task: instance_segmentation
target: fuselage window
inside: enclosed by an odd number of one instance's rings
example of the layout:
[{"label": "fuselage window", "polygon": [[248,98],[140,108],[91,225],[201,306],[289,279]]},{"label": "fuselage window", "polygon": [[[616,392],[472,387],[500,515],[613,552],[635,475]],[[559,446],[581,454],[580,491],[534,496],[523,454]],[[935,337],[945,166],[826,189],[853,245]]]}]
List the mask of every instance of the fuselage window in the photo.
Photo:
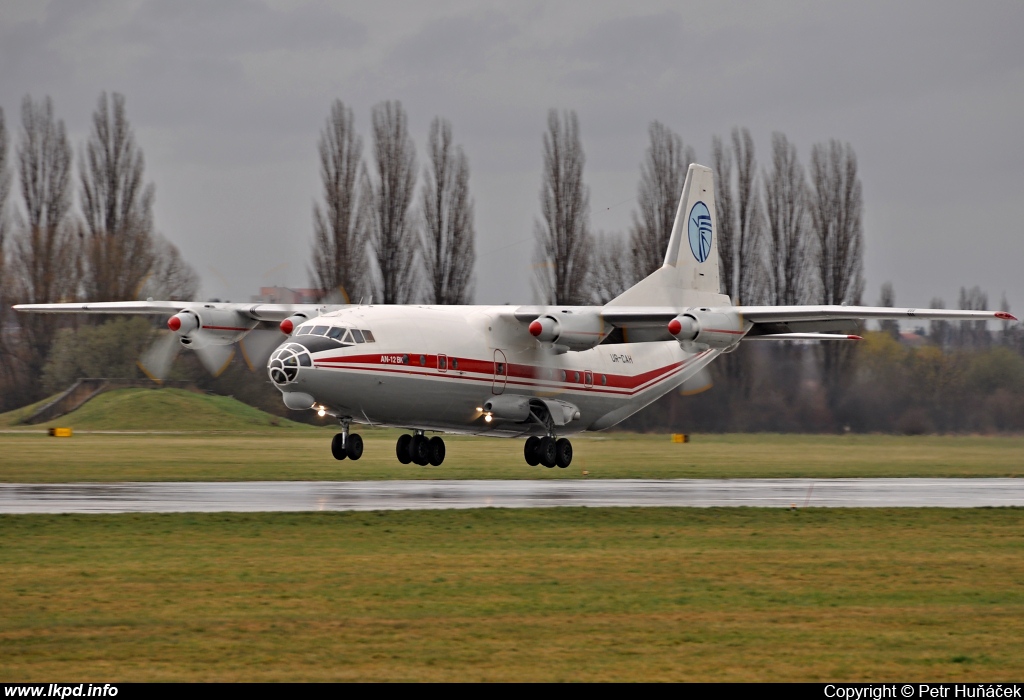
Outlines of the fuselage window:
[{"label": "fuselage window", "polygon": [[357,343],[363,343],[364,339],[361,331],[357,329],[351,330],[354,341]]},{"label": "fuselage window", "polygon": [[438,356],[438,369],[443,370],[447,369],[447,358],[443,356]]},{"label": "fuselage window", "polygon": [[419,358],[419,364],[422,366],[426,366],[426,356],[421,354]]},{"label": "fuselage window", "polygon": [[561,373],[561,379],[562,381],[566,381],[567,377],[567,375],[566,371],[562,370]]},{"label": "fuselage window", "polygon": [[607,385],[607,379],[606,375],[601,375],[601,381],[602,385]]},{"label": "fuselage window", "polygon": [[580,379],[580,377],[579,372],[574,372],[574,377],[573,381],[578,383]]},{"label": "fuselage window", "polygon": [[326,334],[329,328],[328,326],[314,326],[310,332],[313,335],[318,335],[322,336]]},{"label": "fuselage window", "polygon": [[458,362],[457,358],[453,358],[451,361],[452,367],[455,370],[459,369],[458,368]]},{"label": "fuselage window", "polygon": [[375,342],[375,339],[370,331],[364,329],[362,332],[364,336],[366,342],[369,343]]}]

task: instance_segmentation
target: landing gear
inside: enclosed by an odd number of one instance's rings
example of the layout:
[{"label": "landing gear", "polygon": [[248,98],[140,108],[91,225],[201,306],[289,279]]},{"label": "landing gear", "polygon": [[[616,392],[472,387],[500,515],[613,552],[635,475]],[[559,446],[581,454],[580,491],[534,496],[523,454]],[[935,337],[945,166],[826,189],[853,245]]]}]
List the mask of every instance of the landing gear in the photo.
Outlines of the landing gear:
[{"label": "landing gear", "polygon": [[332,440],[331,451],[335,459],[339,460],[350,459],[354,461],[359,459],[362,455],[363,451],[363,442],[360,434],[349,434],[350,418],[341,419],[342,428],[342,432],[335,435]]},{"label": "landing gear", "polygon": [[421,466],[441,466],[447,453],[443,439],[438,436],[427,438],[421,430],[412,435],[404,434],[399,437],[396,446],[396,455],[400,463],[405,464],[414,463]]},{"label": "landing gear", "polygon": [[551,436],[540,437],[532,436],[527,439],[524,449],[524,456],[527,462],[531,467],[542,463],[545,467],[552,468],[556,466],[566,468],[572,463],[573,449],[570,441],[566,438],[556,439]]},{"label": "landing gear", "polygon": [[536,436],[531,436],[527,438],[524,448],[524,454],[527,464],[531,466],[537,466],[540,462],[540,457],[538,449],[541,439]]}]

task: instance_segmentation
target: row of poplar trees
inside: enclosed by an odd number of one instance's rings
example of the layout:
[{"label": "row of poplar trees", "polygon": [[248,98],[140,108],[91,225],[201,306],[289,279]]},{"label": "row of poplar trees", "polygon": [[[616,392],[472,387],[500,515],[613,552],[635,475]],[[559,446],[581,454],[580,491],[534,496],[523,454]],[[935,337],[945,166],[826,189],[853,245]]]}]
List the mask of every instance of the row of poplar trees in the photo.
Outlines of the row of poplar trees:
[{"label": "row of poplar trees", "polygon": [[92,115],[91,130],[77,157],[77,184],[74,153],[63,121],[55,117],[52,99],[35,100],[26,95],[21,106],[21,123],[16,138],[10,137],[4,113],[0,108],[0,329],[0,384],[4,388],[5,403],[36,397],[41,371],[60,326],[70,321],[49,315],[20,315],[14,323],[9,306],[16,303],[132,300],[149,296],[174,299],[192,299],[199,280],[174,246],[155,233],[153,219],[154,186],[144,180],[144,157],[134,138],[121,94],[102,94]]},{"label": "row of poplar trees", "polygon": [[[473,203],[469,190],[469,164],[463,149],[454,144],[450,122],[437,118],[431,123],[420,189],[417,194],[417,155],[401,103],[389,101],[373,107],[371,119],[372,147],[366,159],[351,110],[338,100],[332,107],[318,144],[323,197],[314,205],[313,284],[323,290],[342,288],[348,296],[370,297],[384,303],[464,304],[472,301],[475,257]],[[729,141],[714,137],[710,163],[715,171],[719,246],[724,290],[738,304],[859,303],[863,290],[861,191],[856,158],[849,144],[833,141],[812,146],[809,171],[800,163],[795,146],[781,133],[772,134],[772,165],[759,171],[752,137],[747,129],[733,129]],[[689,163],[695,162],[695,150],[665,125],[655,121],[649,128],[650,142],[643,160],[632,226],[628,234],[591,231],[589,191],[584,178],[585,158],[576,113],[550,111],[543,139],[541,214],[535,225],[535,288],[539,303],[591,304],[606,302],[661,266]]]}]

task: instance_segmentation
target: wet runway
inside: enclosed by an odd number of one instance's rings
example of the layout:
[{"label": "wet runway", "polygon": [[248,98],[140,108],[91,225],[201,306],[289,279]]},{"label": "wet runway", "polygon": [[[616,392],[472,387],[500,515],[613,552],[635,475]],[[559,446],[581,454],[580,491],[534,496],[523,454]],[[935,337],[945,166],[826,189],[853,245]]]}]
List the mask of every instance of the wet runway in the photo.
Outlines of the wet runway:
[{"label": "wet runway", "polygon": [[790,507],[942,507],[1024,506],[1024,479],[1000,478],[955,479],[949,478],[919,479],[892,479],[552,480],[489,480],[313,482],[187,482],[59,484],[0,484],[0,513],[249,512],[292,511],[500,508],[647,506],[708,507],[717,506]]}]

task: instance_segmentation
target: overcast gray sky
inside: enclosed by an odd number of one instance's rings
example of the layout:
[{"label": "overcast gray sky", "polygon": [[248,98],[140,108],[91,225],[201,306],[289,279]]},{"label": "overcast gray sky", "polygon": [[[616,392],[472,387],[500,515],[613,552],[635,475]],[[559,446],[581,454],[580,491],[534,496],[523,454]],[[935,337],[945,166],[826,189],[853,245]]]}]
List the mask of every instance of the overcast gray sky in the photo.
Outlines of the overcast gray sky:
[{"label": "overcast gray sky", "polygon": [[742,125],[752,129],[761,166],[768,164],[770,133],[781,130],[795,142],[805,163],[812,144],[833,138],[851,143],[859,159],[865,206],[867,302],[876,303],[882,282],[893,282],[898,305],[924,306],[936,295],[954,307],[959,286],[981,285],[995,306],[1004,290],[1014,311],[1024,311],[1024,238],[1020,221],[1024,182],[1024,2],[1001,2],[604,2],[333,2],[206,0],[5,0],[0,8],[0,104],[15,137],[23,95],[51,96],[79,152],[100,91],[122,92],[156,192],[156,223],[202,275],[204,295],[243,301],[263,285],[307,286],[312,204],[319,191],[316,143],[332,102],[339,98],[352,108],[367,147],[371,106],[398,98],[406,108],[422,165],[427,128],[433,116],[447,117],[469,157],[478,235],[477,302],[529,302],[534,219],[539,215],[541,140],[549,108],[576,110],[584,143],[593,230],[625,231],[629,224],[649,123],[656,118],[672,128],[708,163],[712,136]]}]

